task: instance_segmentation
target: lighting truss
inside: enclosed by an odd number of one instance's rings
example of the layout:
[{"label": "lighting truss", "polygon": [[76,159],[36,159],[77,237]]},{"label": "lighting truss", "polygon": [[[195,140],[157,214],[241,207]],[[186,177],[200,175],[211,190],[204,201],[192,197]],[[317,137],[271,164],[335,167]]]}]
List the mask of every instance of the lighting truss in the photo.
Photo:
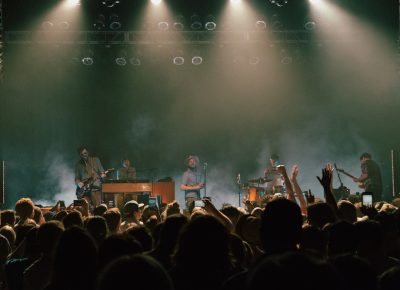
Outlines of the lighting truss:
[{"label": "lighting truss", "polygon": [[11,31],[5,32],[5,38],[4,40],[6,44],[52,43],[59,44],[117,44],[122,45],[145,44],[220,44],[243,43],[281,43],[298,44],[330,42],[355,42],[359,41],[357,34],[350,37],[343,36],[343,39],[330,38],[329,35],[317,38],[312,32],[305,30],[283,30],[281,31],[170,31],[166,33],[163,31],[60,31],[56,33],[49,31]]}]

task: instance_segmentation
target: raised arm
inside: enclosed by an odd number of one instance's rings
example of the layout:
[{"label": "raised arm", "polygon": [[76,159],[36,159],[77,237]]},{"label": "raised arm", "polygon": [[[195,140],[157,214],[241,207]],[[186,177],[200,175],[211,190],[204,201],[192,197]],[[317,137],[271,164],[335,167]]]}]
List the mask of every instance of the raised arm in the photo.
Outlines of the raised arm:
[{"label": "raised arm", "polygon": [[203,199],[204,205],[204,209],[208,214],[212,215],[225,225],[229,231],[229,232],[233,232],[234,229],[231,220],[225,215],[217,209],[215,207],[211,202],[209,199]]},{"label": "raised arm", "polygon": [[286,190],[288,195],[288,199],[294,202],[296,202],[296,199],[295,199],[293,190],[292,185],[289,179],[286,169],[284,165],[278,165],[277,168],[277,172],[281,174],[283,174],[282,175],[284,179]]},{"label": "raised arm", "polygon": [[335,199],[333,193],[333,185],[332,187],[333,177],[332,173],[333,171],[333,167],[332,165],[328,163],[322,170],[322,176],[321,178],[317,176],[317,178],[322,186],[324,190],[325,199],[327,204],[331,207],[335,214],[337,218],[342,218],[342,216],[339,210]]},{"label": "raised arm", "polygon": [[307,216],[307,204],[297,180],[298,172],[298,166],[296,165],[295,164],[292,168],[291,175],[291,179],[294,190],[299,201],[301,210],[303,215]]}]

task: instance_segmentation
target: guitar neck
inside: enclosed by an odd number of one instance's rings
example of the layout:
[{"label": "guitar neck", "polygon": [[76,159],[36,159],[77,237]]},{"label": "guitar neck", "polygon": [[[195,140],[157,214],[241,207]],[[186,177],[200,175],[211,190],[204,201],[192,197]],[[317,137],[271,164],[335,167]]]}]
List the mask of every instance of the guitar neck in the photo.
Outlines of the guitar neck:
[{"label": "guitar neck", "polygon": [[341,169],[339,170],[338,168],[338,171],[346,175],[351,178],[356,178],[356,177],[352,175]]}]

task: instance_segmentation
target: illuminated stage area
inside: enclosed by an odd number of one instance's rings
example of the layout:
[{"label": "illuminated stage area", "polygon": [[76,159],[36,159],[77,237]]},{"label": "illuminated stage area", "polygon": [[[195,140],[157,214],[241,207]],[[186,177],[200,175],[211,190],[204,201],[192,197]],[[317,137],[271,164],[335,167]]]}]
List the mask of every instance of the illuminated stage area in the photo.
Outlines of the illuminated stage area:
[{"label": "illuminated stage area", "polygon": [[[139,179],[155,182],[164,178],[175,182],[174,196],[183,205],[184,195],[180,187],[183,173],[186,169],[185,158],[192,153],[200,157],[199,170],[207,163],[207,193],[219,207],[226,203],[238,205],[238,173],[243,184],[241,195],[249,194],[249,180],[263,178],[271,154],[277,154],[288,170],[297,163],[299,169],[299,181],[304,191],[310,189],[319,197],[324,198],[316,176],[328,161],[357,177],[361,175],[359,157],[362,152],[370,152],[382,169],[384,197],[390,200],[393,192],[391,150],[399,149],[397,118],[399,106],[398,27],[398,1],[386,0],[291,0],[158,0],[117,1],[83,0],[2,0],[1,123],[1,145],[0,158],[5,161],[5,205],[11,208],[19,197],[27,196],[42,204],[53,204],[58,200],[72,201],[75,197],[74,167],[79,157],[75,148],[85,143],[93,156],[99,157],[104,168],[119,168],[123,157],[130,159]],[[342,183],[354,193],[363,191],[350,178],[342,175]],[[341,182],[335,177],[333,188],[339,188]],[[114,181],[116,172],[111,172],[106,177]]]}]

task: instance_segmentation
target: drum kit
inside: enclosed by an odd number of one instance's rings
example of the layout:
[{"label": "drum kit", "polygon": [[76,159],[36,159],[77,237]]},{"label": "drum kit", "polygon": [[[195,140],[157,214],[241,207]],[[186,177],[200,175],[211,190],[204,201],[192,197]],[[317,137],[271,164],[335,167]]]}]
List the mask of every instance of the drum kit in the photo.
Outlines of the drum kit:
[{"label": "drum kit", "polygon": [[262,177],[251,179],[246,182],[242,184],[242,188],[247,194],[246,200],[253,201],[259,202],[270,190],[272,181],[274,180],[273,176],[264,176],[266,177]]}]

